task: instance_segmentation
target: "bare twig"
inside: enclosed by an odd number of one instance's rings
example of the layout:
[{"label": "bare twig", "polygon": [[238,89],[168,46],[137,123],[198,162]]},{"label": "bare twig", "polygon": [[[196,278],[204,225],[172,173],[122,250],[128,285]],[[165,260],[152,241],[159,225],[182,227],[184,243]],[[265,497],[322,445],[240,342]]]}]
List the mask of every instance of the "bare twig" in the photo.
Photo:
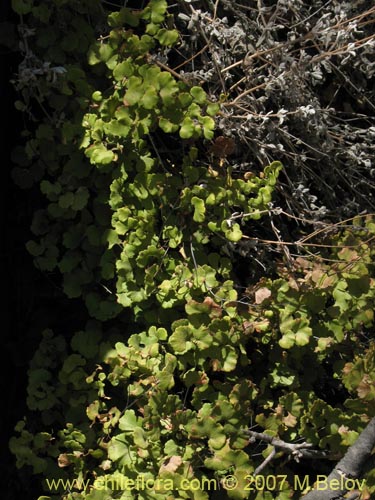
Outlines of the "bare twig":
[{"label": "bare twig", "polygon": [[297,443],[288,443],[284,441],[266,434],[248,430],[246,432],[250,437],[251,442],[257,440],[262,441],[274,447],[270,454],[256,469],[253,474],[257,475],[275,458],[276,454],[280,451],[285,453],[298,462],[302,459],[319,459],[337,460],[337,455],[324,451],[312,449],[313,445],[307,442]]}]

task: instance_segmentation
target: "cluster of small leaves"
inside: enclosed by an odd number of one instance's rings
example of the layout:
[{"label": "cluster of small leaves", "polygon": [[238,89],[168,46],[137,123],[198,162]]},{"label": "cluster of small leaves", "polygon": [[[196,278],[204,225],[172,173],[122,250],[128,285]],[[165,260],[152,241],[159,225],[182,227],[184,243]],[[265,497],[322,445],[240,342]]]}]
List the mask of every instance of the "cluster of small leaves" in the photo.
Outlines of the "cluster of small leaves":
[{"label": "cluster of small leaves", "polygon": [[237,144],[237,170],[246,169],[248,164],[262,165],[277,159],[283,162],[288,176],[280,193],[281,200],[295,215],[314,216],[318,221],[328,214],[341,218],[373,208],[374,174],[374,68],[375,40],[373,28],[375,17],[375,8],[363,0],[356,2],[295,1],[284,0],[276,2],[260,1],[251,4],[222,0],[216,4],[203,1],[190,2],[180,0],[178,4],[177,25],[182,35],[183,42],[176,57],[180,73],[193,82],[203,84],[210,95],[220,96],[224,104],[218,126],[225,134],[234,138]]},{"label": "cluster of small leaves", "polygon": [[[202,245],[220,246],[224,240],[238,241],[242,236],[239,224],[230,224],[227,220],[235,209],[249,213],[254,218],[260,218],[259,212],[267,207],[281,166],[275,163],[265,170],[263,178],[258,177],[252,180],[233,179],[227,168],[215,169],[197,165],[198,148],[191,146],[179,165],[171,165],[152,154],[152,134],[157,136],[159,128],[165,133],[178,132],[181,139],[213,138],[214,120],[209,116],[217,112],[218,105],[209,103],[202,88],[178,82],[166,71],[162,71],[156,64],[145,62],[145,56],[153,39],[148,35],[141,36],[113,30],[108,42],[101,45],[90,57],[91,64],[96,64],[102,56],[115,81],[114,90],[106,99],[100,92],[93,93],[98,105],[94,112],[85,115],[83,123],[87,129],[81,145],[91,162],[101,171],[111,171],[113,179],[110,188],[109,204],[113,212],[112,219],[113,231],[108,250],[115,248],[112,254],[113,268],[108,256],[102,278],[107,279],[117,276],[115,292],[121,305],[139,309],[150,308],[154,295],[162,308],[171,308],[198,293],[209,290],[218,285],[216,270],[220,270],[222,276],[229,276],[230,265],[227,259],[222,260],[217,253],[208,253]],[[123,42],[126,48],[120,54],[118,48]],[[146,33],[157,29],[148,25]],[[202,116],[203,107],[207,114]]]},{"label": "cluster of small leaves", "polygon": [[[30,432],[23,421],[17,427],[20,436],[12,439],[11,446],[20,466],[28,464],[45,478],[77,478],[75,499],[102,500],[108,498],[164,498],[177,493],[184,498],[183,478],[215,481],[220,486],[224,475],[234,474],[239,481],[236,489],[221,494],[226,498],[286,499],[293,497],[293,480],[284,484],[282,491],[252,494],[246,490],[247,478],[269,454],[270,449],[249,441],[245,431],[252,426],[290,442],[303,438],[338,457],[355,441],[368,419],[375,414],[373,346],[365,334],[374,326],[375,280],[373,265],[374,249],[362,242],[375,234],[373,222],[369,218],[365,225],[356,220],[356,231],[338,236],[334,242],[338,247],[330,254],[337,264],[312,264],[304,259],[297,260],[293,276],[287,275],[274,280],[263,280],[253,291],[255,303],[244,311],[230,283],[222,284],[229,289],[213,299],[208,296],[202,301],[188,300],[184,314],[167,328],[153,326],[132,335],[125,342],[120,331],[103,331],[99,322],[90,322],[84,331],[76,332],[68,346],[65,339],[47,332],[31,364],[29,383],[29,407],[41,414],[40,422]],[[119,491],[117,486],[137,477],[160,485],[146,490]],[[293,475],[293,465],[274,460],[263,473]],[[186,498],[210,498],[210,491],[191,490]],[[375,488],[369,472],[367,486],[369,493]],[[61,490],[56,498],[69,498]],[[54,434],[42,429],[53,425]],[[84,481],[90,481],[90,488],[83,490]]]},{"label": "cluster of small leaves", "polygon": [[[38,87],[38,91],[53,108],[53,98],[62,97],[62,104],[66,102],[65,94],[76,94],[76,100],[83,102],[78,113],[69,114],[70,108],[64,108],[63,124],[56,120],[56,115],[43,121],[25,147],[28,155],[37,158],[37,165],[46,163],[50,177],[41,181],[40,189],[50,202],[47,209],[35,215],[32,230],[39,239],[28,242],[28,247],[39,269],[50,272],[57,269],[63,274],[63,289],[69,297],[84,296],[90,315],[103,320],[116,316],[125,307],[137,307],[138,316],[144,309],[152,308],[155,298],[165,308],[169,308],[218,285],[216,273],[229,278],[230,266],[228,260],[203,250],[203,245],[221,246],[224,240],[237,241],[243,236],[239,224],[227,222],[233,211],[240,210],[256,220],[267,207],[281,167],[277,162],[266,168],[263,177],[232,179],[229,169],[218,166],[218,170],[197,165],[198,149],[191,145],[177,166],[168,164],[152,149],[153,135],[178,133],[181,140],[213,139],[214,116],[219,104],[209,102],[203,89],[197,86],[189,87],[151,61],[149,53],[158,43],[165,47],[175,43],[178,33],[161,27],[167,6],[165,2],[153,2],[143,11],[133,13],[127,8],[109,15],[109,24],[113,28],[105,38],[90,47],[87,63],[102,77],[104,90],[94,90],[87,81],[91,76],[78,67],[68,67],[60,80],[52,83],[50,90]],[[133,28],[139,27],[142,21],[147,23],[142,36],[122,27],[125,22]],[[75,90],[70,88],[70,77],[74,77]],[[57,149],[51,146],[57,139],[59,143]]]}]

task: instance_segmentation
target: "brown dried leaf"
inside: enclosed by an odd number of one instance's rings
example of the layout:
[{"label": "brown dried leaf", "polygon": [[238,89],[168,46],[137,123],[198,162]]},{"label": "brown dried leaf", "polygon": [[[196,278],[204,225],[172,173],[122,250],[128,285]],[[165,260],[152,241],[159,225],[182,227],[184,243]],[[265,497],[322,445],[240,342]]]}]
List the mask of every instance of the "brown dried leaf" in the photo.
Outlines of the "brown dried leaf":
[{"label": "brown dried leaf", "polygon": [[346,375],[350,373],[352,371],[353,367],[353,363],[346,363],[343,368],[342,371],[344,375]]},{"label": "brown dried leaf", "polygon": [[278,416],[282,416],[283,412],[283,406],[279,404],[278,404],[275,410],[275,414]]},{"label": "brown dried leaf", "polygon": [[255,302],[256,304],[260,304],[265,300],[271,296],[271,292],[268,288],[264,287],[260,288],[255,292]]},{"label": "brown dried leaf", "polygon": [[349,430],[349,428],[347,426],[343,425],[341,425],[338,430],[338,432],[341,436],[342,435],[348,434]]},{"label": "brown dried leaf", "polygon": [[357,388],[357,393],[360,399],[365,398],[366,398],[369,393],[370,393],[371,389],[371,385],[373,385],[371,379],[367,373],[363,377],[362,381],[360,383]]},{"label": "brown dried leaf", "polygon": [[209,306],[211,310],[211,316],[216,317],[221,317],[222,313],[222,309],[220,305],[215,302],[212,298],[208,297],[206,297],[203,302],[205,304]]},{"label": "brown dried leaf", "polygon": [[287,427],[291,427],[292,428],[296,426],[297,422],[297,418],[289,412],[287,416],[283,418],[283,422]]},{"label": "brown dried leaf", "polygon": [[163,463],[160,468],[159,472],[167,471],[170,472],[175,472],[182,463],[182,457],[178,456],[173,456],[169,458],[167,462]]},{"label": "brown dried leaf", "polygon": [[298,267],[302,269],[307,269],[311,268],[311,262],[308,260],[302,257],[297,257],[295,260],[296,267]]},{"label": "brown dried leaf", "polygon": [[58,458],[58,466],[61,468],[69,466],[71,463],[69,458],[67,454],[65,453],[61,454],[60,454]]}]

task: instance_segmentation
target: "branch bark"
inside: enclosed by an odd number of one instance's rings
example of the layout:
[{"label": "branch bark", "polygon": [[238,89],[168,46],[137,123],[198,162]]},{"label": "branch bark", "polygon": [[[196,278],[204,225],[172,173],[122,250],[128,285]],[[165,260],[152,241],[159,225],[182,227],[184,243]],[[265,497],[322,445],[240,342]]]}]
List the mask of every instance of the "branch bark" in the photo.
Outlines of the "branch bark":
[{"label": "branch bark", "polygon": [[317,450],[311,450],[312,444],[307,442],[299,443],[288,443],[284,441],[266,434],[248,430],[246,432],[252,441],[258,440],[263,441],[274,447],[271,453],[257,468],[254,472],[254,476],[258,475],[273,459],[276,456],[277,450],[282,451],[293,458],[297,462],[301,459],[334,459],[335,457],[328,452]]}]

